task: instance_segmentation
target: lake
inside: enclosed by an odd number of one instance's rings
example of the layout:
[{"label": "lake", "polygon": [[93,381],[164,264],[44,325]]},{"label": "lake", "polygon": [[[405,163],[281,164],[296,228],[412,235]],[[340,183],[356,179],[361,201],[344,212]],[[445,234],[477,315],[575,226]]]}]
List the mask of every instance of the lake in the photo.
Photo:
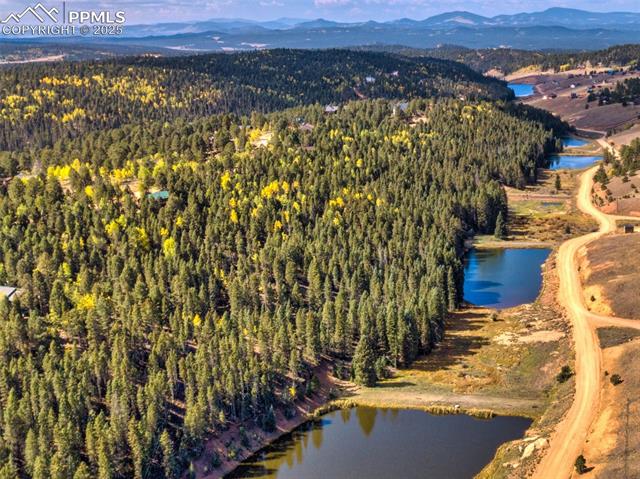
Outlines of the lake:
[{"label": "lake", "polygon": [[564,148],[572,148],[581,147],[586,145],[589,144],[589,141],[575,137],[563,137],[561,140]]},{"label": "lake", "polygon": [[551,170],[568,169],[583,169],[592,166],[594,163],[603,159],[602,155],[594,156],[568,155],[551,155],[550,158],[551,162],[550,167]]},{"label": "lake", "polygon": [[418,410],[398,410],[357,407],[330,413],[284,436],[245,462],[227,477],[239,478],[318,479],[386,479],[391,478],[422,479],[426,477],[456,479],[471,478],[490,462],[501,443],[522,437],[531,423],[530,419],[515,417],[499,417],[483,420],[464,415],[432,415]]},{"label": "lake", "polygon": [[513,83],[510,83],[507,85],[514,93],[517,98],[530,96],[534,94],[534,89],[533,85]]},{"label": "lake", "polygon": [[479,306],[502,309],[533,302],[538,296],[542,283],[541,267],[550,253],[550,249],[528,249],[507,248],[503,249],[471,249],[465,257],[464,300]]}]

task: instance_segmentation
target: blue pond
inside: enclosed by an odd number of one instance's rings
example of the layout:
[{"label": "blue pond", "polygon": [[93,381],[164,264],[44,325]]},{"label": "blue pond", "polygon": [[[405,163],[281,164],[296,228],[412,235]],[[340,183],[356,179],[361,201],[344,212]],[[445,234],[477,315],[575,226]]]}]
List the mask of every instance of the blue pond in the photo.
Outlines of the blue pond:
[{"label": "blue pond", "polygon": [[580,169],[590,167],[596,162],[602,160],[603,156],[584,156],[562,155],[553,155],[549,157],[551,161],[550,168],[551,170],[568,169]]},{"label": "blue pond", "polygon": [[565,137],[563,138],[562,139],[562,144],[564,148],[574,148],[583,146],[588,145],[589,141],[574,137]]},{"label": "blue pond", "polygon": [[525,97],[530,96],[534,94],[534,89],[533,85],[513,83],[509,83],[507,86],[513,91],[516,97]]},{"label": "blue pond", "polygon": [[511,248],[507,249],[471,249],[465,258],[464,300],[468,302],[480,306],[502,309],[532,302],[537,298],[542,284],[541,266],[550,254],[550,249],[522,249]]}]

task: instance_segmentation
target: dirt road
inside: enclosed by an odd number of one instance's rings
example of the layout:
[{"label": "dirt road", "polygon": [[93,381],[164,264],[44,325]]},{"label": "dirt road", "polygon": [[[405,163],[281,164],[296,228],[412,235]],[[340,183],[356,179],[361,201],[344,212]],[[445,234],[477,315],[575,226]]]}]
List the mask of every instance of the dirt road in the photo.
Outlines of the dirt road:
[{"label": "dirt road", "polygon": [[[571,477],[573,473],[575,460],[581,452],[590,427],[598,410],[603,375],[601,351],[595,330],[597,325],[623,326],[628,327],[629,320],[603,317],[592,313],[586,307],[577,265],[577,253],[579,249],[602,236],[614,232],[616,228],[616,220],[625,218],[604,214],[591,203],[591,193],[594,175],[599,167],[594,167],[584,173],[581,178],[577,201],[578,208],[595,219],[599,225],[599,231],[566,241],[559,249],[557,259],[558,270],[560,282],[559,300],[565,309],[572,324],[575,352],[576,390],[574,401],[569,411],[552,436],[549,449],[538,466],[534,478],[559,479]],[[640,328],[640,323],[634,327]]]}]

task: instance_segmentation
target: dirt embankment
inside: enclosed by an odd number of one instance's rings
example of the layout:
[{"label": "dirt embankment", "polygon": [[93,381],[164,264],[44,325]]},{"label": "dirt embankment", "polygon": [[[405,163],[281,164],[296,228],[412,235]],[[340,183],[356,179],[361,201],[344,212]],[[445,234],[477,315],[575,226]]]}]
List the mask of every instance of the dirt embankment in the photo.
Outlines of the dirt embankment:
[{"label": "dirt embankment", "polygon": [[[316,391],[296,402],[295,407],[295,416],[286,418],[282,411],[276,411],[276,430],[270,433],[265,432],[252,421],[231,424],[227,429],[206,442],[204,452],[201,457],[193,462],[194,471],[197,478],[210,479],[218,479],[236,468],[238,464],[282,436],[309,420],[317,410],[326,406],[339,388],[348,387],[348,383],[338,380],[332,375],[330,364],[325,360],[312,372],[318,379],[318,387]],[[213,461],[214,456],[219,461]]]},{"label": "dirt embankment", "polygon": [[[584,450],[584,454],[592,470],[582,477],[589,478],[631,478],[640,477],[640,461],[637,454],[640,449],[640,399],[638,395],[640,388],[640,365],[637,360],[640,353],[640,339],[630,340],[620,328],[610,328],[608,335],[614,334],[622,337],[622,344],[606,347],[603,351],[603,366],[607,375],[604,382],[599,416],[593,426]],[[621,383],[614,385],[615,380],[614,375],[619,375]],[[640,332],[634,329],[636,337]]]},{"label": "dirt embankment", "polygon": [[630,175],[623,177],[612,177],[605,186],[598,184],[594,185],[594,200],[601,211],[608,214],[630,216],[637,216],[640,221],[640,171],[634,175]]},{"label": "dirt embankment", "polygon": [[580,257],[581,274],[585,293],[585,302],[590,310],[600,314],[633,319],[640,319],[640,298],[638,294],[638,286],[640,282],[640,234],[632,234],[608,236],[600,239],[590,244]]}]

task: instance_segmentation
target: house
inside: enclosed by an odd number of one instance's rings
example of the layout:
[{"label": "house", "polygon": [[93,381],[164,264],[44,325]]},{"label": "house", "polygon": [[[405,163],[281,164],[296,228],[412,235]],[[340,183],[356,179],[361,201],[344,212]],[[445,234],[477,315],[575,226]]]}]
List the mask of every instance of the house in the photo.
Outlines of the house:
[{"label": "house", "polygon": [[156,200],[160,200],[164,201],[168,199],[170,193],[166,190],[162,190],[157,192],[149,193],[147,196],[152,199]]},{"label": "house", "polygon": [[623,230],[625,234],[635,233],[635,228],[633,224],[626,224],[624,225],[623,226]]},{"label": "house", "polygon": [[365,79],[366,83],[375,83],[376,80],[375,77],[371,76],[366,76]]},{"label": "house", "polygon": [[335,105],[326,105],[324,111],[326,113],[336,113],[339,109],[339,107]]},{"label": "house", "polygon": [[16,287],[10,286],[0,286],[0,298],[3,296],[7,297],[8,301],[12,301],[21,294],[21,290]]}]

